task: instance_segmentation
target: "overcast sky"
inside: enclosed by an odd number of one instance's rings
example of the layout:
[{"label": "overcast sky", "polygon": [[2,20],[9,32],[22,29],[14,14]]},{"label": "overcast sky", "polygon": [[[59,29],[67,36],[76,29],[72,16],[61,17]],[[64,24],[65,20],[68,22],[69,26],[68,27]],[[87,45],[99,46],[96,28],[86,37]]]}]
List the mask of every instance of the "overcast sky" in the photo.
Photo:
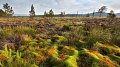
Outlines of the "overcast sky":
[{"label": "overcast sky", "polygon": [[89,13],[94,11],[95,9],[97,12],[98,8],[100,8],[102,6],[107,6],[108,10],[107,12],[111,11],[109,10],[113,10],[117,13],[120,12],[120,6],[119,2],[120,0],[0,0],[0,9],[2,9],[4,3],[8,3],[11,7],[12,6],[15,13],[16,14],[29,14],[29,11],[32,4],[34,5],[35,10],[36,14],[43,14],[45,10],[47,11],[51,9],[53,9],[53,10],[56,14],[62,12],[60,11],[64,11],[68,14],[69,13],[77,13],[77,11],[80,13]]}]

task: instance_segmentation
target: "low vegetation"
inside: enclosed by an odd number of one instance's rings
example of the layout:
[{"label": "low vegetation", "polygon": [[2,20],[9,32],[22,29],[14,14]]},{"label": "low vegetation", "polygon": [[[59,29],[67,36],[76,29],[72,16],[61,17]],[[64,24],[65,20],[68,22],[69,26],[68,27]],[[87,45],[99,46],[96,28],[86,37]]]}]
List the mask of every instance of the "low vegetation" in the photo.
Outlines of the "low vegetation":
[{"label": "low vegetation", "polygon": [[112,19],[112,20],[105,18],[78,18],[39,18],[35,17],[31,20],[22,18],[19,19],[25,19],[23,20],[19,20],[16,18],[9,18],[10,22],[7,20],[3,18],[4,22],[1,18],[0,29],[0,66],[3,67],[120,67],[120,33],[119,35],[120,29],[119,31],[120,27],[119,23],[119,18]]}]

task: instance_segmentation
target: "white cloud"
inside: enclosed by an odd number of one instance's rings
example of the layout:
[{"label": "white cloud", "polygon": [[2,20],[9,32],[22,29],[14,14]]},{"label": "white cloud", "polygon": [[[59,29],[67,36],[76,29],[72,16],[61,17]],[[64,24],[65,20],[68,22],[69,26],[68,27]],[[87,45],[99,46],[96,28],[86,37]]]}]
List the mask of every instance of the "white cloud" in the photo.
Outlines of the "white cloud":
[{"label": "white cloud", "polygon": [[15,12],[15,13],[19,13],[26,14],[24,13],[28,14],[30,9],[31,4],[34,4],[35,9],[37,14],[43,14],[45,10],[48,10],[53,9],[55,13],[60,13],[62,11],[66,11],[66,13],[76,13],[78,11],[80,13],[86,13],[93,12],[95,9],[97,12],[98,8],[99,8],[104,5],[107,6],[108,10],[108,12],[111,10],[115,10],[115,12],[119,12],[120,10],[120,5],[118,0],[7,0],[5,1],[1,0],[0,3],[0,8],[2,8],[2,4],[5,4],[3,3],[8,2],[13,8]]}]

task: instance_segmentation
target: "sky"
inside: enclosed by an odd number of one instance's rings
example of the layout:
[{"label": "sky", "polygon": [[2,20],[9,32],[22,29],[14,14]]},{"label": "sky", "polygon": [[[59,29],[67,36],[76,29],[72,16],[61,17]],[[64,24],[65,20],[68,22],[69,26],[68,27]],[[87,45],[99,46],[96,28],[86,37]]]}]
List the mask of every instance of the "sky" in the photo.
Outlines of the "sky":
[{"label": "sky", "polygon": [[120,7],[119,0],[0,0],[0,9],[4,8],[3,7],[3,4],[7,3],[11,6],[12,6],[15,13],[16,14],[29,14],[29,13],[32,3],[34,6],[36,14],[44,14],[44,11],[49,11],[50,9],[54,9],[53,10],[55,14],[59,14],[60,12],[65,11],[67,15],[68,14],[72,14],[72,13],[76,14],[77,12],[81,14],[82,13],[90,13],[94,11],[94,10],[97,11],[98,11],[98,9],[102,6],[107,6],[107,12],[110,12],[108,11],[113,10],[117,13],[119,13],[120,11]]}]

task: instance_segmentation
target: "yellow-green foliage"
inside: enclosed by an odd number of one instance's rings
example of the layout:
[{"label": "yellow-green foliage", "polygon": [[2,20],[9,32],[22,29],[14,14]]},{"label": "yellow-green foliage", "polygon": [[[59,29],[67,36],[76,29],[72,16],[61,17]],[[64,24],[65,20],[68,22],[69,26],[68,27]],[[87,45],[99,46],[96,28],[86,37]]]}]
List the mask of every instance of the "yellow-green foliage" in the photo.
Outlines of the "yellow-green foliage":
[{"label": "yellow-green foliage", "polygon": [[56,58],[58,57],[58,50],[57,49],[58,47],[56,45],[51,47],[48,49],[48,55],[53,57]]},{"label": "yellow-green foliage", "polygon": [[74,51],[73,48],[67,47],[69,46],[64,46],[61,52],[66,54],[70,56],[74,55]]},{"label": "yellow-green foliage", "polygon": [[36,30],[33,28],[24,26],[21,26],[14,28],[15,33],[22,34],[26,34],[31,35],[35,34]]},{"label": "yellow-green foliage", "polygon": [[66,67],[78,67],[77,62],[77,58],[74,56],[69,56],[67,60],[64,62]]},{"label": "yellow-green foliage", "polygon": [[[111,46],[106,44],[102,44],[97,42],[97,44],[96,42],[97,46],[100,50],[104,49],[103,50],[109,54],[111,53],[115,54],[116,53],[120,53],[120,48],[115,46]],[[101,47],[102,49],[100,49]]]},{"label": "yellow-green foliage", "polygon": [[59,40],[56,42],[60,43],[67,40],[66,38],[62,36],[58,36]]},{"label": "yellow-green foliage", "polygon": [[6,58],[10,58],[12,55],[11,56],[12,52],[11,54],[11,50],[12,49],[8,50],[7,45],[6,43],[5,48],[5,50],[2,50],[1,52]]},{"label": "yellow-green foliage", "polygon": [[53,37],[55,41],[56,44],[60,44],[61,43],[67,41],[67,40],[64,36],[54,35]]},{"label": "yellow-green foliage", "polygon": [[[88,50],[84,48],[83,50],[78,53],[81,54],[79,55],[86,54],[90,57],[88,58],[91,58],[96,61],[100,60],[100,58],[93,53]],[[82,58],[81,57],[81,59],[82,59]]]},{"label": "yellow-green foliage", "polygon": [[29,67],[40,67],[34,64]]},{"label": "yellow-green foliage", "polygon": [[[107,56],[105,56],[101,54],[97,51],[90,51],[86,49],[82,49],[84,50],[80,51],[79,60],[80,58],[80,64],[81,62],[84,66],[86,63],[92,63],[87,66],[98,67],[118,67],[119,65],[115,63]],[[113,60],[118,59],[118,57],[114,55],[115,56],[111,55],[113,56],[109,55],[111,57],[116,59]],[[117,62],[119,61],[117,60],[116,60]]]},{"label": "yellow-green foliage", "polygon": [[[0,32],[0,37],[7,37],[13,35],[14,31],[10,28],[3,28],[5,29],[1,29]],[[9,32],[9,33],[8,34],[8,32]]]},{"label": "yellow-green foliage", "polygon": [[24,44],[29,44],[32,40],[32,38],[28,35],[22,35],[21,37],[23,45]]},{"label": "yellow-green foliage", "polygon": [[69,56],[69,52],[68,55],[68,56],[64,63],[66,67],[78,67],[77,63],[78,57],[78,51],[76,49],[66,46],[65,45],[65,50],[66,48],[67,52],[72,51],[71,53],[73,54]]},{"label": "yellow-green foliage", "polygon": [[99,60],[99,57],[95,55],[95,54],[90,52],[86,52],[88,55],[94,59]]},{"label": "yellow-green foliage", "polygon": [[29,44],[29,45],[33,45],[32,46],[37,44],[37,40],[34,40],[34,39],[30,41]]},{"label": "yellow-green foliage", "polygon": [[53,46],[49,48],[48,48],[47,52],[49,56],[50,60],[50,65],[55,66],[59,65],[59,59],[58,55],[59,57],[58,50],[57,48],[59,47],[55,45],[56,46]]},{"label": "yellow-green foliage", "polygon": [[112,60],[118,62],[116,63],[120,63],[120,56],[117,56],[113,54],[109,54],[111,55],[108,55]]},{"label": "yellow-green foliage", "polygon": [[[56,66],[56,64],[59,64],[57,66],[59,67],[60,66],[73,67],[79,67],[77,65],[78,55],[78,51],[76,49],[68,47],[68,46],[63,47],[63,48],[64,49],[60,50],[60,54],[61,52],[65,54],[66,54],[66,59],[62,59],[63,57],[60,58],[59,55],[58,47],[60,46],[54,46],[48,49],[48,55],[52,56],[51,57],[51,61],[52,65]],[[70,51],[72,54],[69,54],[69,50]],[[61,60],[63,63],[61,65]],[[72,51],[73,52],[71,52],[71,51]],[[63,60],[64,60],[65,61],[63,61]],[[53,65],[53,63],[54,63],[54,64]]]},{"label": "yellow-green foliage", "polygon": [[35,56],[39,56],[39,54],[35,52],[31,52],[31,54]]},{"label": "yellow-green foliage", "polygon": [[51,41],[52,43],[51,39],[44,39],[40,38],[39,42],[41,43],[38,43],[42,45],[41,46],[47,47],[47,45],[50,45]]},{"label": "yellow-green foliage", "polygon": [[61,52],[63,52],[70,56],[78,56],[78,50],[77,50],[73,48],[68,46],[64,46]]},{"label": "yellow-green foliage", "polygon": [[0,36],[5,37],[9,36],[14,35],[17,33],[17,35],[24,34],[32,35],[36,33],[36,30],[33,28],[25,26],[17,26],[19,27],[15,27],[14,29],[7,27],[4,28],[0,30]]},{"label": "yellow-green foliage", "polygon": [[19,59],[21,58],[21,52],[17,51],[16,54],[16,58]]},{"label": "yellow-green foliage", "polygon": [[[5,27],[0,29],[0,67],[120,67],[120,51],[119,42],[120,38],[119,35],[120,29],[118,28],[112,28],[111,25],[106,26],[97,26],[97,24],[93,24],[89,23],[86,22],[87,18],[83,20],[83,17],[82,19],[78,18],[74,18],[74,19],[67,17],[69,18],[63,18],[63,19],[55,17],[51,18],[44,18],[34,17],[34,19],[30,19],[26,17],[27,18],[9,18],[9,22],[10,21],[8,24],[10,23],[11,27]],[[17,26],[16,25],[18,21],[21,21],[30,22],[30,24],[28,23],[24,23]],[[100,19],[96,22],[98,22],[99,25],[99,21],[103,21],[104,23],[104,19],[102,20],[101,19],[97,18],[95,18],[95,22],[97,19]],[[4,25],[6,25],[8,21],[5,19],[4,19],[6,23],[0,23]],[[11,23],[12,21],[16,22],[15,25]],[[1,18],[0,20],[1,22],[3,18]],[[4,46],[5,44],[5,48],[4,50]],[[14,49],[12,48],[10,47],[14,47]],[[84,20],[85,22],[85,23],[83,22]],[[109,27],[110,29],[107,28]],[[53,33],[55,34],[50,34]],[[106,44],[101,44],[104,43]]]}]

